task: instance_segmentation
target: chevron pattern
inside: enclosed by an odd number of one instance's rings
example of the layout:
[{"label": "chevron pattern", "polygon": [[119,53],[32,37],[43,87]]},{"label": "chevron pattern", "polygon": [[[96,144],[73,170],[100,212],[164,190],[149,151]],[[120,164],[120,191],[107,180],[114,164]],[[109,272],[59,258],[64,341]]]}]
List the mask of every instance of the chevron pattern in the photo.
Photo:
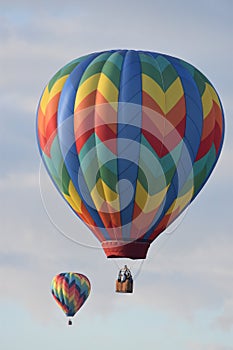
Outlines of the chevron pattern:
[{"label": "chevron pattern", "polygon": [[58,72],[51,80],[44,90],[39,104],[37,116],[37,130],[40,152],[48,171],[59,191],[73,210],[88,226],[101,242],[114,240],[125,241],[142,240],[150,243],[173,222],[198,194],[208,179],[219,157],[223,143],[224,125],[223,110],[218,96],[213,86],[207,78],[193,66],[177,58],[152,52],[125,50],[113,50],[91,54],[73,61]]},{"label": "chevron pattern", "polygon": [[75,315],[76,313],[81,307],[89,296],[91,287],[89,281],[87,277],[81,274],[77,273],[65,272],[67,273],[61,273],[53,278],[51,286],[51,291],[54,298],[66,315],[71,317]]}]

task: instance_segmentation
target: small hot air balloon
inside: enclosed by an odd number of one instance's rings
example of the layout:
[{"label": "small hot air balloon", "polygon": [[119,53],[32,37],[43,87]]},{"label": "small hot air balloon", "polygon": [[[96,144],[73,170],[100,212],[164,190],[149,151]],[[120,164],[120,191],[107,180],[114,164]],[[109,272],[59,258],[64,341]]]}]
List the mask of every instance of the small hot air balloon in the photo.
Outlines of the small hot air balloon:
[{"label": "small hot air balloon", "polygon": [[57,189],[78,217],[86,224],[101,243],[107,258],[118,258],[145,259],[150,245],[183,211],[194,199],[202,189],[216,165],[222,148],[224,133],[224,121],[222,105],[215,89],[209,80],[194,66],[178,58],[154,52],[127,50],[112,50],[90,54],[74,60],[58,71],[45,88],[40,101],[37,114],[37,134],[40,153],[46,167]]},{"label": "small hot air balloon", "polygon": [[[54,298],[58,304],[64,312],[68,317],[73,317],[86,301],[90,293],[91,287],[90,282],[86,276],[82,274],[78,273],[70,272],[65,272],[57,275],[53,278],[51,285],[51,291]],[[69,318],[68,324],[72,326],[72,322]]]}]

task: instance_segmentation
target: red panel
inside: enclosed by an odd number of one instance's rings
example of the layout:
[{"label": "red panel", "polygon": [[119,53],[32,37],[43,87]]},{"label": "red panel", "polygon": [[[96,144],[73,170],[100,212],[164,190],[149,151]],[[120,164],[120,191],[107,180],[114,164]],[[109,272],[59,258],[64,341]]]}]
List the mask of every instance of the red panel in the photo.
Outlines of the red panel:
[{"label": "red panel", "polygon": [[121,258],[140,259],[145,259],[149,248],[150,244],[149,242],[131,241],[130,242],[124,241],[106,241],[102,242],[102,247],[105,253],[108,258]]}]

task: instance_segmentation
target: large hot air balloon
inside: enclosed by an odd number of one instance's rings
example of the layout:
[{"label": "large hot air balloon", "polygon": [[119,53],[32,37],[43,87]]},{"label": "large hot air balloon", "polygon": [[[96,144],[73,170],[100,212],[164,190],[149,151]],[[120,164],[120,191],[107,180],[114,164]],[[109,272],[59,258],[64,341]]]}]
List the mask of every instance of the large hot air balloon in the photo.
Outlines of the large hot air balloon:
[{"label": "large hot air balloon", "polygon": [[123,257],[134,259],[144,259],[151,243],[169,226],[194,199],[204,186],[215,166],[222,148],[224,129],[223,109],[216,90],[207,78],[192,65],[180,59],[159,53],[128,50],[113,50],[92,54],[76,59],[65,66],[56,73],[45,88],[39,103],[37,118],[37,133],[40,152],[45,165],[57,189],[75,213],[90,229],[101,243],[108,258]]},{"label": "large hot air balloon", "polygon": [[[66,273],[61,273],[55,276],[52,281],[51,286],[51,291],[54,298],[58,304],[64,312],[68,317],[73,317],[85,302],[88,297],[90,293],[91,287],[90,282],[87,277],[80,273],[64,272]],[[69,320],[68,324],[72,326],[72,322],[73,321]]]}]

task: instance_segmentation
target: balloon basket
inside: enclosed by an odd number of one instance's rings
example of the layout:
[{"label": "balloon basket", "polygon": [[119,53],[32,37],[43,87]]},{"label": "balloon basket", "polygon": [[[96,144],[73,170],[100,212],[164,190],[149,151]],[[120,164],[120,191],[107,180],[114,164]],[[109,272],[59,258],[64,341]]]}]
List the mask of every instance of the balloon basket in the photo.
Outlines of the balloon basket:
[{"label": "balloon basket", "polygon": [[114,290],[118,293],[133,293],[133,280],[127,280],[123,282],[116,280],[116,290]]},{"label": "balloon basket", "polygon": [[71,326],[72,325],[72,321],[70,320],[68,320],[68,325]]}]

